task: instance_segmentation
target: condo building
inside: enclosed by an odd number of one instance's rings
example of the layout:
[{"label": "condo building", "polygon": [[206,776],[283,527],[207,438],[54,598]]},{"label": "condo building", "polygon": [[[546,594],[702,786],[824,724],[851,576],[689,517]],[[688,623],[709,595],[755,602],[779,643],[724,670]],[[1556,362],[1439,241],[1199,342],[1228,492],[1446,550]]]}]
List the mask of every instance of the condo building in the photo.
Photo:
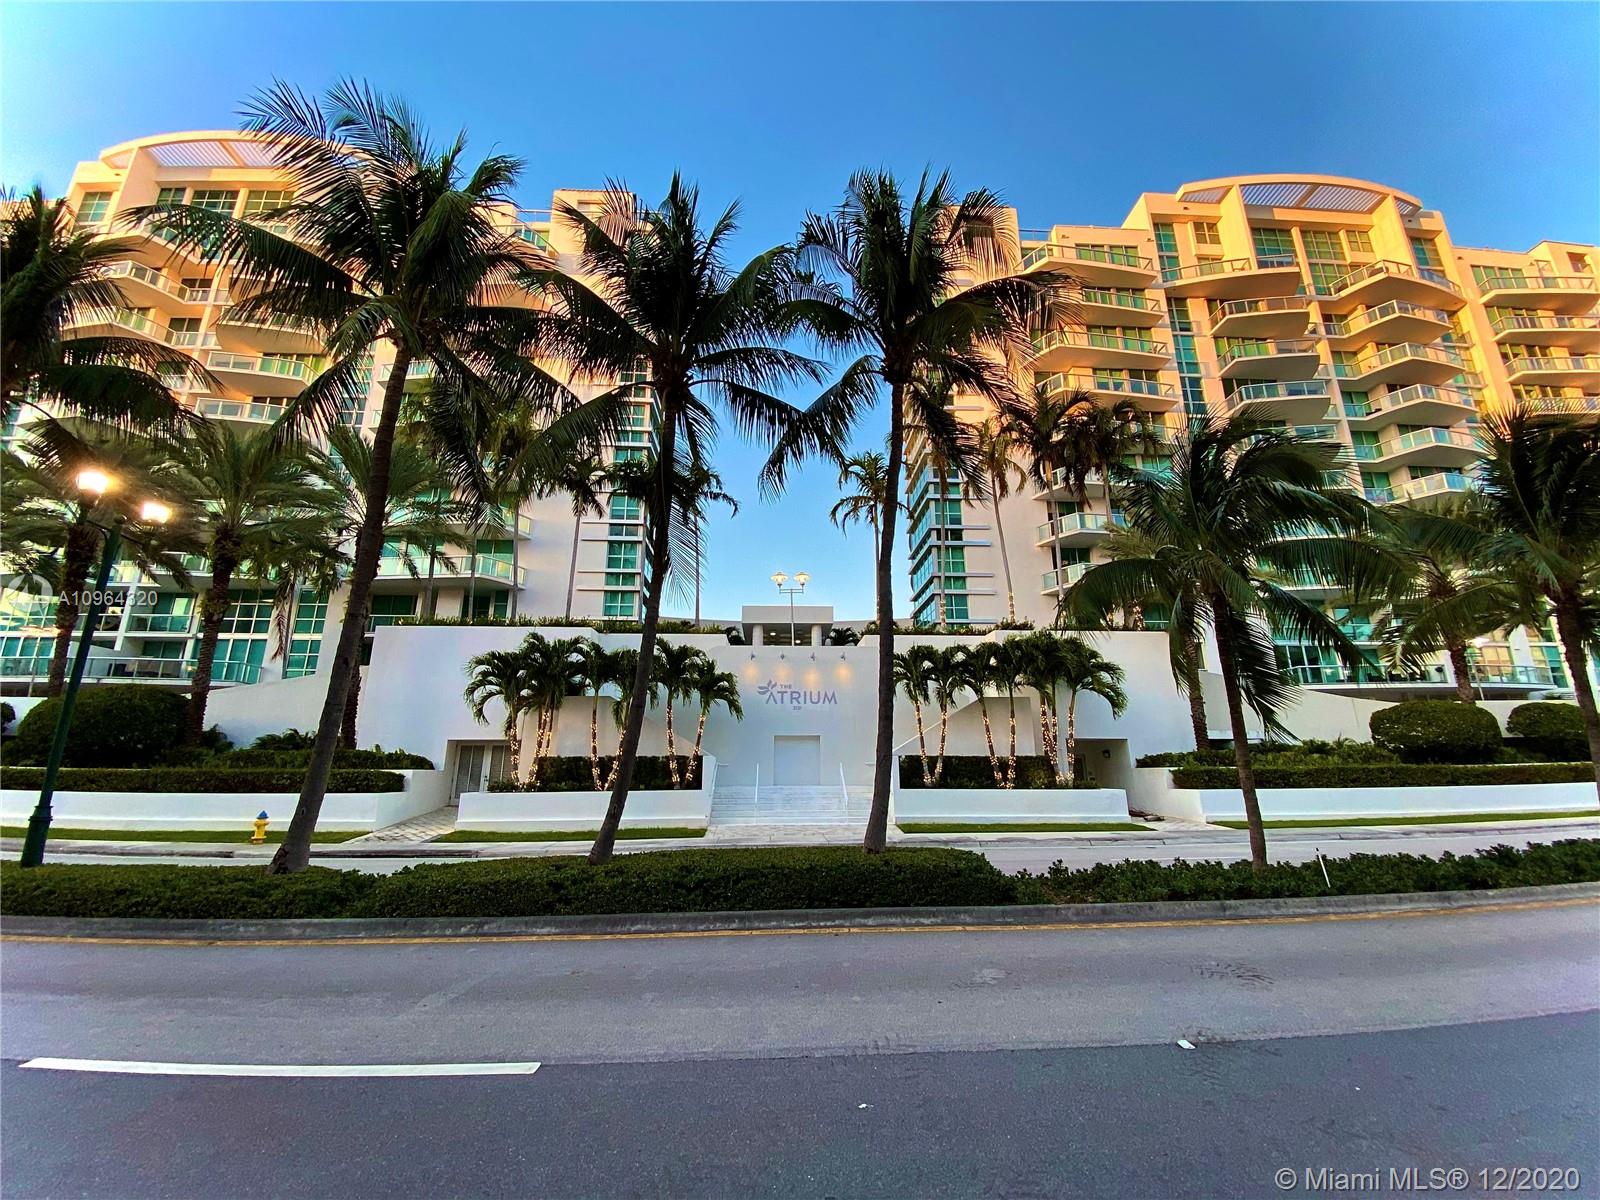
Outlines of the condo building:
[{"label": "condo building", "polygon": [[[1033,386],[1047,393],[1085,391],[1101,402],[1131,401],[1145,412],[1160,441],[1170,438],[1190,415],[1246,413],[1336,443],[1344,449],[1336,481],[1381,504],[1447,495],[1472,488],[1480,415],[1515,398],[1562,411],[1600,413],[1600,253],[1594,245],[1544,241],[1523,252],[1457,246],[1441,213],[1390,187],[1355,179],[1309,175],[1250,175],[1185,184],[1172,193],[1142,194],[1119,227],[1055,225],[1047,229],[1018,228],[1022,271],[1069,279],[1077,317],[1067,328],[1040,330],[1032,341]],[[1048,624],[1061,593],[1083,573],[1120,519],[1115,488],[1097,474],[1079,496],[1061,479],[1026,484],[996,504],[971,500],[915,439],[908,448],[907,490],[914,618],[934,625],[993,624],[1006,620],[1010,592],[1018,618]],[[1550,630],[1517,630],[1473,647],[1476,683],[1566,687],[1565,669]],[[1312,646],[1283,641],[1279,647],[1281,665],[1305,685],[1355,684],[1341,664]],[[1357,642],[1372,639],[1372,613],[1338,606],[1334,613]],[[1302,594],[1337,606],[1337,589],[1310,577],[1296,581]],[[986,404],[957,399],[958,415],[982,421]],[[1159,453],[1130,465],[1163,471]],[[1157,628],[1163,613],[1143,614]]]}]

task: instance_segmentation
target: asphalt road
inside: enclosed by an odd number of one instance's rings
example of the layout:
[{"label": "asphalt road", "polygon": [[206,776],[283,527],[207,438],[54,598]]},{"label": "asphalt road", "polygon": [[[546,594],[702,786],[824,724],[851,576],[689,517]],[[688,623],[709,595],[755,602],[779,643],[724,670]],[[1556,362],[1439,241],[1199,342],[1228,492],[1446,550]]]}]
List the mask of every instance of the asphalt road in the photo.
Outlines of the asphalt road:
[{"label": "asphalt road", "polygon": [[[1600,906],[1588,904],[1450,915],[1048,931],[793,934],[364,946],[128,946],[5,942],[0,967],[0,1193],[7,1197],[456,1196],[1243,1196],[1351,1194],[1305,1186],[1304,1169],[1375,1170],[1517,1166],[1576,1167],[1579,1196],[1600,1194]],[[215,1064],[438,1064],[538,1060],[537,1074],[494,1078],[199,1078],[18,1069],[36,1056]],[[1295,1189],[1279,1191],[1272,1172],[1297,1171]],[[1474,1173],[1462,1195],[1492,1194]]]}]

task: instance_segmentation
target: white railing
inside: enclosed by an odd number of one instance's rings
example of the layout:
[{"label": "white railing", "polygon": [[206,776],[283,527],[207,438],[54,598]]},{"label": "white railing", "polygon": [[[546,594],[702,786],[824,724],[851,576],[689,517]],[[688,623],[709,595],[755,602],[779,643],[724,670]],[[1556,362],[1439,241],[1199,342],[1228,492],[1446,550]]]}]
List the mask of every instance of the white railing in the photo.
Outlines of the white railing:
[{"label": "white railing", "polygon": [[1036,384],[1047,396],[1077,390],[1135,396],[1145,396],[1169,400],[1177,400],[1177,391],[1172,385],[1153,380],[1096,375],[1088,371],[1067,371],[1051,373]]},{"label": "white railing", "polygon": [[1227,398],[1229,408],[1236,408],[1246,403],[1279,401],[1297,399],[1329,399],[1332,393],[1326,378],[1318,377],[1312,379],[1265,383],[1246,384],[1234,390]]},{"label": "white railing", "polygon": [[1515,269],[1486,274],[1478,283],[1480,293],[1502,290],[1597,291],[1597,285],[1595,280],[1587,276],[1552,275]]},{"label": "white railing", "polygon": [[1248,359],[1316,354],[1317,342],[1309,338],[1246,341],[1230,347],[1219,356],[1219,366],[1226,367],[1236,362]]},{"label": "white railing", "polygon": [[1450,320],[1449,314],[1442,310],[1401,300],[1394,300],[1352,314],[1341,320],[1324,321],[1324,331],[1327,336],[1334,337],[1348,336],[1372,325],[1395,316],[1408,315],[1440,324],[1448,325]]},{"label": "white railing", "polygon": [[1397,261],[1385,260],[1360,266],[1333,280],[1321,294],[1335,296],[1371,279],[1388,277],[1421,280],[1457,296],[1461,290],[1441,271],[1435,268],[1419,267]]},{"label": "white railing", "polygon": [[1480,449],[1479,440],[1463,432],[1435,427],[1426,427],[1398,435],[1377,444],[1375,458],[1382,459],[1411,450],[1433,446],[1453,448],[1477,453]]},{"label": "white railing", "polygon": [[1041,590],[1045,592],[1064,589],[1079,581],[1089,568],[1089,563],[1074,563],[1042,573]]},{"label": "white railing", "polygon": [[1470,412],[1476,411],[1476,402],[1470,394],[1459,389],[1431,384],[1415,384],[1378,396],[1370,397],[1364,405],[1346,404],[1346,415],[1358,419],[1365,419],[1393,411],[1413,403],[1428,401],[1448,404]]},{"label": "white railing", "polygon": [[1497,335],[1518,331],[1576,331],[1587,332],[1600,331],[1600,317],[1553,314],[1512,314],[1502,315],[1491,322],[1491,328]]},{"label": "white railing", "polygon": [[1095,333],[1081,333],[1069,330],[1057,330],[1035,336],[1032,340],[1034,357],[1038,357],[1056,348],[1105,349],[1156,356],[1169,357],[1168,346],[1152,339],[1125,335],[1115,335]]},{"label": "white railing", "polygon": [[1213,326],[1227,317],[1253,315],[1261,315],[1283,312],[1300,312],[1309,310],[1310,297],[1305,295],[1288,296],[1212,302],[1209,312]]},{"label": "white railing", "polygon": [[1560,356],[1520,357],[1509,359],[1506,364],[1508,372],[1513,374],[1529,371],[1568,371],[1591,372],[1600,371],[1600,355],[1579,355],[1577,356]]},{"label": "white railing", "polygon": [[1426,360],[1465,370],[1467,365],[1460,355],[1452,350],[1413,343],[1402,343],[1382,349],[1358,360],[1352,373],[1355,376],[1365,375],[1382,367],[1405,361]]},{"label": "white railing", "polygon": [[247,355],[224,351],[214,351],[208,355],[207,364],[211,369],[281,376],[308,382],[312,374],[311,365],[296,359]]},{"label": "white railing", "polygon": [[1022,269],[1027,270],[1042,262],[1051,261],[1071,261],[1097,263],[1131,268],[1154,274],[1155,268],[1152,260],[1139,254],[1135,248],[1127,247],[1072,246],[1056,243],[1047,243],[1027,252],[1020,261]]},{"label": "white railing", "polygon": [[1036,540],[1040,541],[1067,536],[1081,532],[1102,533],[1121,523],[1103,514],[1082,512],[1057,517],[1038,526]]},{"label": "white railing", "polygon": [[200,397],[194,407],[201,415],[224,420],[237,420],[262,423],[276,422],[285,412],[286,405],[255,401],[244,401],[213,397]]},{"label": "white railing", "polygon": [[[190,681],[196,665],[193,660],[109,656],[92,654],[87,658],[84,683],[117,682],[165,682],[186,683]],[[0,657],[0,678],[32,682],[45,679],[48,674],[51,655]],[[255,683],[259,677],[259,663],[217,661],[213,662],[212,681],[214,685]]]},{"label": "white railing", "polygon": [[1471,489],[1471,483],[1465,476],[1440,474],[1406,481],[1401,485],[1401,490],[1406,499],[1418,499],[1433,495],[1465,493]]}]

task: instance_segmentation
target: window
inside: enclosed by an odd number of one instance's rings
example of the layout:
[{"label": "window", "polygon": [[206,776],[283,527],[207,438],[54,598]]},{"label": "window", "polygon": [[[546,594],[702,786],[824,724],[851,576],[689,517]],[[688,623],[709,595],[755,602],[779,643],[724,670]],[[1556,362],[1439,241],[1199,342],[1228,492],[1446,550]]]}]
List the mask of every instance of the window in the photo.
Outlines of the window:
[{"label": "window", "polygon": [[613,461],[617,463],[634,462],[642,462],[645,457],[645,449],[641,447],[619,446],[613,452]]},{"label": "window", "polygon": [[1192,229],[1197,246],[1221,247],[1222,243],[1217,225],[1212,222],[1193,222]]},{"label": "window", "polygon": [[221,633],[226,634],[266,634],[270,631],[273,602],[273,593],[264,590],[230,591],[230,604],[221,624]]},{"label": "window", "polygon": [[1364,230],[1351,229],[1344,232],[1347,249],[1352,253],[1372,254],[1374,250],[1370,235]]},{"label": "window", "polygon": [[639,542],[610,542],[607,546],[606,571],[637,571],[638,567],[640,546]]},{"label": "window", "polygon": [[218,641],[211,674],[212,682],[237,683],[252,683],[257,680],[267,647],[267,638],[225,638]]},{"label": "window", "polygon": [[187,191],[185,187],[163,187],[159,189],[156,201],[156,207],[173,207],[183,205]]},{"label": "window", "polygon": [[1589,260],[1587,256],[1580,253],[1568,252],[1569,268],[1574,273],[1587,273],[1589,269]]},{"label": "window", "polygon": [[943,603],[946,622],[959,622],[964,623],[970,621],[969,599],[964,595],[945,596]]},{"label": "window", "polygon": [[80,229],[100,224],[108,218],[113,193],[108,191],[85,193],[79,206],[75,226]]},{"label": "window", "polygon": [[1443,263],[1438,253],[1435,242],[1431,239],[1413,236],[1410,240],[1415,260],[1419,267],[1433,269],[1439,269],[1443,267]]},{"label": "window", "polygon": [[603,595],[603,615],[607,617],[634,617],[637,611],[637,593],[629,591],[605,591]]},{"label": "window", "polygon": [[1302,230],[1302,236],[1308,260],[1344,261],[1344,249],[1337,233],[1323,230]]},{"label": "window", "polygon": [[461,617],[474,619],[493,618],[503,619],[508,616],[510,592],[501,591],[493,594],[480,593],[475,596],[463,595],[460,610]]},{"label": "window", "polygon": [[1175,278],[1180,268],[1180,261],[1174,227],[1169,223],[1157,223],[1154,228],[1158,252],[1158,264],[1163,278]]},{"label": "window", "polygon": [[1287,229],[1274,227],[1252,227],[1251,232],[1253,249],[1259,264],[1265,265],[1269,263],[1291,263],[1295,261],[1295,248],[1291,231]]},{"label": "window", "polygon": [[242,215],[247,220],[290,204],[294,198],[294,192],[290,190],[250,190],[246,195]]},{"label": "window", "polygon": [[382,594],[371,596],[370,607],[369,628],[374,629],[381,626],[394,624],[400,618],[411,617],[416,615],[417,595]]},{"label": "window", "polygon": [[203,189],[196,189],[191,200],[193,206],[232,217],[239,193],[235,190]]}]

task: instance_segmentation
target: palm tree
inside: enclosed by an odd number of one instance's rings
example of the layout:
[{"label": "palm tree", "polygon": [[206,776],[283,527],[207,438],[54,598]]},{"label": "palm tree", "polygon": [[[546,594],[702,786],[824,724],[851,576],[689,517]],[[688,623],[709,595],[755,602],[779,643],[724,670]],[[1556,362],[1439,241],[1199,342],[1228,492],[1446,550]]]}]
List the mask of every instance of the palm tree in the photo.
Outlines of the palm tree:
[{"label": "palm tree", "polygon": [[895,655],[893,661],[894,681],[913,706],[919,747],[919,755],[924,785],[931,785],[933,778],[930,767],[924,720],[923,707],[930,699],[930,676],[928,670],[928,657],[933,648],[925,645],[915,645]]},{"label": "palm tree", "polygon": [[603,212],[594,217],[564,203],[557,214],[577,231],[583,244],[576,270],[553,269],[526,272],[524,278],[548,307],[525,314],[528,347],[570,365],[575,378],[602,382],[628,378],[554,420],[539,443],[551,462],[621,433],[640,395],[654,399],[656,452],[650,460],[652,488],[644,506],[648,530],[644,550],[645,587],[639,660],[623,730],[617,779],[589,860],[596,864],[609,859],[632,781],[664,593],[679,550],[686,550],[684,516],[683,497],[673,494],[688,465],[704,465],[721,409],[741,432],[774,438],[788,429],[795,410],[770,392],[790,380],[821,380],[821,365],[778,344],[795,328],[799,316],[788,301],[793,287],[792,253],[775,246],[735,272],[727,263],[727,245],[737,229],[737,206],[728,207],[707,229],[701,226],[698,191],[674,175],[665,200],[649,211],[620,189],[611,190]]},{"label": "palm tree", "polygon": [[1026,656],[1022,648],[1012,644],[1016,639],[1007,638],[991,643],[988,670],[990,682],[1006,693],[1008,705],[1008,755],[1003,787],[1014,788],[1017,775],[1017,740],[1016,695],[1018,687],[1026,685]]},{"label": "palm tree", "polygon": [[694,695],[692,680],[696,668],[710,660],[702,649],[682,643],[671,643],[664,640],[657,642],[656,649],[663,694],[665,699],[665,734],[668,769],[673,788],[681,785],[681,779],[676,749],[674,720],[676,700],[690,700]]},{"label": "palm tree", "polygon": [[1292,694],[1292,684],[1278,668],[1272,634],[1274,628],[1334,652],[1353,665],[1362,661],[1362,652],[1321,608],[1302,599],[1278,582],[1287,576],[1309,575],[1340,581],[1354,597],[1373,591],[1392,571],[1388,556],[1361,538],[1370,512],[1362,500],[1325,482],[1337,463],[1338,446],[1277,431],[1245,418],[1195,418],[1176,446],[1170,478],[1147,472],[1124,472],[1121,481],[1128,524],[1141,537],[1148,552],[1091,566],[1063,599],[1066,612],[1094,623],[1144,602],[1150,595],[1180,595],[1188,578],[1196,598],[1194,629],[1209,625],[1216,641],[1255,868],[1265,870],[1267,858],[1244,712],[1247,702],[1270,731],[1281,728],[1276,717]]},{"label": "palm tree", "polygon": [[47,201],[38,185],[22,200],[8,203],[0,225],[0,386],[0,423],[10,420],[20,405],[52,402],[63,410],[129,429],[174,428],[188,415],[161,376],[173,375],[205,381],[210,378],[188,355],[150,339],[129,335],[69,336],[71,329],[127,308],[127,301],[106,269],[114,262],[128,258],[137,243],[132,239],[106,238],[91,230],[74,230],[74,215],[63,200]]},{"label": "palm tree", "polygon": [[986,490],[992,506],[994,525],[1001,555],[1006,584],[1007,608],[1007,623],[1014,625],[1017,619],[1014,588],[1003,524],[1000,513],[1000,503],[1011,495],[1013,486],[1020,486],[1028,477],[1016,458],[1014,440],[1006,424],[991,417],[978,427],[976,435],[976,466],[986,483]]},{"label": "palm tree", "polygon": [[1008,641],[1020,658],[1022,681],[1035,691],[1039,700],[1039,722],[1040,744],[1057,782],[1066,782],[1059,761],[1059,737],[1056,719],[1057,693],[1067,668],[1065,639],[1051,631],[1040,630]]},{"label": "palm tree", "polygon": [[577,675],[583,644],[587,639],[567,638],[550,641],[532,632],[525,640],[521,651],[528,659],[528,696],[530,708],[536,719],[533,756],[526,779],[529,790],[535,789],[545,760],[549,757],[559,713],[565,698],[581,688]]},{"label": "palm tree", "polygon": [[879,642],[876,748],[872,805],[862,846],[871,854],[885,847],[894,749],[894,624],[892,555],[908,425],[919,429],[930,450],[948,463],[969,458],[969,439],[957,418],[939,402],[949,388],[998,403],[1014,395],[1013,371],[1025,348],[1029,312],[1041,290],[1034,282],[1009,272],[1020,259],[1014,235],[1002,224],[999,199],[983,189],[958,197],[947,175],[923,176],[909,200],[898,181],[887,173],[863,171],[854,175],[836,212],[807,216],[798,242],[801,265],[818,271],[827,282],[814,289],[807,314],[811,326],[827,346],[860,354],[778,445],[763,475],[768,489],[780,490],[788,467],[806,453],[838,454],[846,431],[877,398],[880,384],[889,390],[889,416],[883,508],[876,565],[876,614]]},{"label": "palm tree", "polygon": [[642,686],[645,705],[653,705],[659,700],[660,690],[659,658],[654,656],[643,672],[639,668],[639,650],[629,647],[614,651],[615,660],[613,682],[618,687],[618,696],[613,708],[613,715],[618,728],[618,749],[612,757],[604,788],[611,789],[616,787],[620,778],[623,764],[623,747],[627,738],[629,715],[633,706],[634,688]]},{"label": "palm tree", "polygon": [[617,658],[615,653],[606,649],[591,639],[579,639],[573,655],[573,681],[580,695],[591,697],[589,738],[591,773],[595,791],[602,790],[603,782],[599,765],[598,734],[598,710],[604,687],[617,682]]},{"label": "palm tree", "polygon": [[1005,786],[1005,775],[995,749],[991,717],[986,702],[986,691],[1002,675],[1001,664],[997,660],[997,643],[985,642],[969,648],[961,648],[954,665],[959,681],[959,690],[971,691],[980,710],[988,757],[996,788]]},{"label": "palm tree", "polygon": [[472,657],[467,663],[469,681],[464,695],[474,719],[485,724],[488,702],[499,700],[504,707],[503,730],[507,744],[511,781],[514,787],[521,787],[521,721],[529,705],[530,668],[532,664],[524,645],[515,649],[487,651]]},{"label": "palm tree", "polygon": [[691,781],[701,778],[701,787],[704,783],[700,775],[703,736],[709,714],[717,704],[721,703],[735,720],[742,721],[743,713],[738,678],[734,673],[718,669],[714,660],[704,654],[689,668],[689,687],[700,708],[687,778]]},{"label": "palm tree", "polygon": [[202,734],[218,640],[231,603],[230,590],[237,575],[266,580],[285,564],[302,562],[306,554],[334,557],[338,552],[337,497],[320,483],[305,452],[262,431],[241,435],[227,424],[205,422],[180,444],[171,447],[176,485],[193,501],[186,508],[187,522],[210,566],[210,578],[200,604],[200,633],[187,716],[187,739],[196,743]]},{"label": "palm tree", "polygon": [[872,549],[875,565],[880,552],[879,531],[882,511],[888,500],[886,489],[887,461],[885,454],[864,451],[843,461],[837,481],[840,488],[850,487],[830,509],[830,521],[843,532],[854,522],[865,520],[873,530]]},{"label": "palm tree", "polygon": [[941,779],[945,758],[950,714],[957,698],[966,687],[963,661],[964,652],[958,645],[930,649],[926,657],[925,671],[928,678],[930,692],[940,714],[938,747],[932,774],[932,782],[935,787]]},{"label": "palm tree", "polygon": [[[365,613],[381,553],[393,450],[408,370],[413,362],[429,362],[442,394],[476,407],[534,394],[558,395],[559,387],[519,351],[512,328],[526,310],[494,303],[500,285],[532,260],[533,251],[504,220],[521,162],[496,154],[467,169],[464,135],[439,148],[404,103],[347,80],[315,99],[280,81],[246,105],[244,130],[259,137],[264,154],[293,182],[293,202],[260,217],[287,232],[193,206],[147,207],[128,214],[185,248],[205,254],[252,291],[233,305],[233,315],[248,319],[286,317],[311,323],[326,346],[330,364],[285,408],[285,431],[333,425],[342,406],[364,403],[359,374],[376,344],[387,343],[393,353],[373,434],[372,469],[351,565],[347,614]],[[314,748],[294,816],[269,870],[278,873],[304,869],[352,685],[359,670],[365,631],[361,620],[345,619],[334,654]],[[487,426],[480,412],[469,412],[456,425],[464,437],[449,444],[449,472],[485,506],[493,499],[474,432]]]},{"label": "palm tree", "polygon": [[[1128,699],[1123,687],[1125,672],[1122,667],[1108,660],[1079,637],[1062,639],[1063,652],[1059,685],[1066,691],[1065,780],[1070,787],[1075,781],[1075,757],[1076,739],[1075,714],[1078,695],[1084,692],[1100,696],[1108,703],[1114,718],[1120,718],[1126,710]],[[1058,731],[1052,729],[1052,736],[1058,736]]]}]

